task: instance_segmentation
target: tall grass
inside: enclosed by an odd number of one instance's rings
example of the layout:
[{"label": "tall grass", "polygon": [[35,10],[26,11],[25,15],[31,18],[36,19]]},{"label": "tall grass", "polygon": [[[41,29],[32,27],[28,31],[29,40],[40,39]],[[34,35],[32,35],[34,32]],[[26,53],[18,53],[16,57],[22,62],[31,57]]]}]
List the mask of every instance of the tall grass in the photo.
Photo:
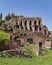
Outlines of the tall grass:
[{"label": "tall grass", "polygon": [[[29,51],[30,53],[33,53],[34,56],[32,58],[25,58],[25,57],[21,57],[21,58],[17,56],[17,57],[7,58],[7,57],[4,58],[4,57],[3,58],[0,58],[0,65],[52,65],[52,50],[47,50],[48,51],[47,54],[44,55],[43,56],[36,56],[35,53],[33,49],[34,48],[34,45],[30,45],[29,48],[23,47],[21,48],[21,50],[25,50],[25,51],[27,50],[27,51]],[[30,50],[30,51],[29,50]]]}]

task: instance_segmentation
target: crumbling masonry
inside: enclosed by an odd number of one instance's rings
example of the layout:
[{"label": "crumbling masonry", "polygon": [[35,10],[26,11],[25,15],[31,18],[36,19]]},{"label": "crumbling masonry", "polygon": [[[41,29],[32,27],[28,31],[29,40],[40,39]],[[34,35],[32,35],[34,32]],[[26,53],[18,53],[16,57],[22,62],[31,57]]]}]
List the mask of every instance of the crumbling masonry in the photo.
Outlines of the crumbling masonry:
[{"label": "crumbling masonry", "polygon": [[[45,26],[43,26],[41,18],[37,17],[38,18],[35,18],[31,17],[33,18],[25,17],[27,18],[23,17],[15,17],[11,18],[8,22],[8,23],[12,23],[12,24],[16,25],[16,27],[22,30],[28,30],[32,32],[38,32],[42,33],[47,36],[48,36],[49,33],[47,27]],[[7,21],[6,20],[6,22],[7,22]]]}]

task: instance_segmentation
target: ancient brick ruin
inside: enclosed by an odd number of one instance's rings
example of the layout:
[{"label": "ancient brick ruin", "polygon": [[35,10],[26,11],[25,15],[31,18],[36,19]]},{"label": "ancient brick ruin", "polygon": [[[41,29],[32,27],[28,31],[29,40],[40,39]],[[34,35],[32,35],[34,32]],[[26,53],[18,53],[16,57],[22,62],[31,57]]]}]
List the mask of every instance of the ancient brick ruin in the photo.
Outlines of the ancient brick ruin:
[{"label": "ancient brick ruin", "polygon": [[[41,18],[37,17],[36,18],[34,17],[31,18],[27,17],[12,17],[8,20],[5,20],[5,24],[2,26],[1,24],[0,29],[1,30],[2,30],[8,33],[10,37],[9,46],[10,44],[10,49],[14,49],[18,47],[19,49],[19,46],[24,46],[30,44],[35,44],[36,43],[37,44],[36,51],[37,56],[38,55],[42,53],[42,46],[45,42],[46,38],[49,37],[49,33],[48,29],[44,24],[43,26]],[[24,31],[29,31],[29,34],[25,34]],[[18,32],[18,30],[19,30],[19,31]]]},{"label": "ancient brick ruin", "polygon": [[10,23],[16,25],[16,29],[17,28],[21,30],[29,30],[31,32],[40,32],[47,36],[48,36],[49,32],[48,33],[48,28],[42,24],[42,22],[41,18],[37,17],[36,18],[34,17],[31,18],[27,17],[15,17],[11,18],[8,22],[7,20],[6,23]]}]

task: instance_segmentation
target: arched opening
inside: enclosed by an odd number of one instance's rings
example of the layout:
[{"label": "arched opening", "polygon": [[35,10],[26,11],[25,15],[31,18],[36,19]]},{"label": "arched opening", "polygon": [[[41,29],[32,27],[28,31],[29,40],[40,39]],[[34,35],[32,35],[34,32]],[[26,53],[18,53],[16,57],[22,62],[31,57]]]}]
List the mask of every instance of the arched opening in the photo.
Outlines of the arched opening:
[{"label": "arched opening", "polygon": [[27,25],[27,21],[25,19],[24,25],[26,26]]},{"label": "arched opening", "polygon": [[33,24],[32,23],[32,21],[30,19],[29,25]]},{"label": "arched opening", "polygon": [[38,26],[35,26],[35,31],[38,31]]},{"label": "arched opening", "polygon": [[16,25],[16,28],[19,28],[19,25]]},{"label": "arched opening", "polygon": [[33,44],[33,39],[32,38],[28,38],[27,41],[28,42],[30,43],[28,44]]},{"label": "arched opening", "polygon": [[38,24],[37,23],[36,19],[34,22],[34,25]]},{"label": "arched opening", "polygon": [[39,26],[40,24],[40,19],[39,21]]},{"label": "arched opening", "polygon": [[26,26],[25,25],[25,30],[28,30]]},{"label": "arched opening", "polygon": [[41,31],[41,27],[39,27],[39,31]]},{"label": "arched opening", "polygon": [[22,25],[22,19],[20,22],[20,25]]},{"label": "arched opening", "polygon": [[16,20],[16,28],[19,28],[18,22]]},{"label": "arched opening", "polygon": [[23,29],[22,20],[20,22],[21,29]]},{"label": "arched opening", "polygon": [[30,25],[30,31],[32,31],[32,27]]}]

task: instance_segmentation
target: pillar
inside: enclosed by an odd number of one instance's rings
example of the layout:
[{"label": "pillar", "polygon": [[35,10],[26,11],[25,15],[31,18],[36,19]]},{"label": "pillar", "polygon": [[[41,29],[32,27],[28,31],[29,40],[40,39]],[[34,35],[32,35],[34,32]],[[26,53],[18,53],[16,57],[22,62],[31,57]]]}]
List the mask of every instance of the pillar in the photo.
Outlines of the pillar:
[{"label": "pillar", "polygon": [[37,56],[42,54],[42,42],[38,42],[40,43],[37,43],[36,48],[36,54]]}]

